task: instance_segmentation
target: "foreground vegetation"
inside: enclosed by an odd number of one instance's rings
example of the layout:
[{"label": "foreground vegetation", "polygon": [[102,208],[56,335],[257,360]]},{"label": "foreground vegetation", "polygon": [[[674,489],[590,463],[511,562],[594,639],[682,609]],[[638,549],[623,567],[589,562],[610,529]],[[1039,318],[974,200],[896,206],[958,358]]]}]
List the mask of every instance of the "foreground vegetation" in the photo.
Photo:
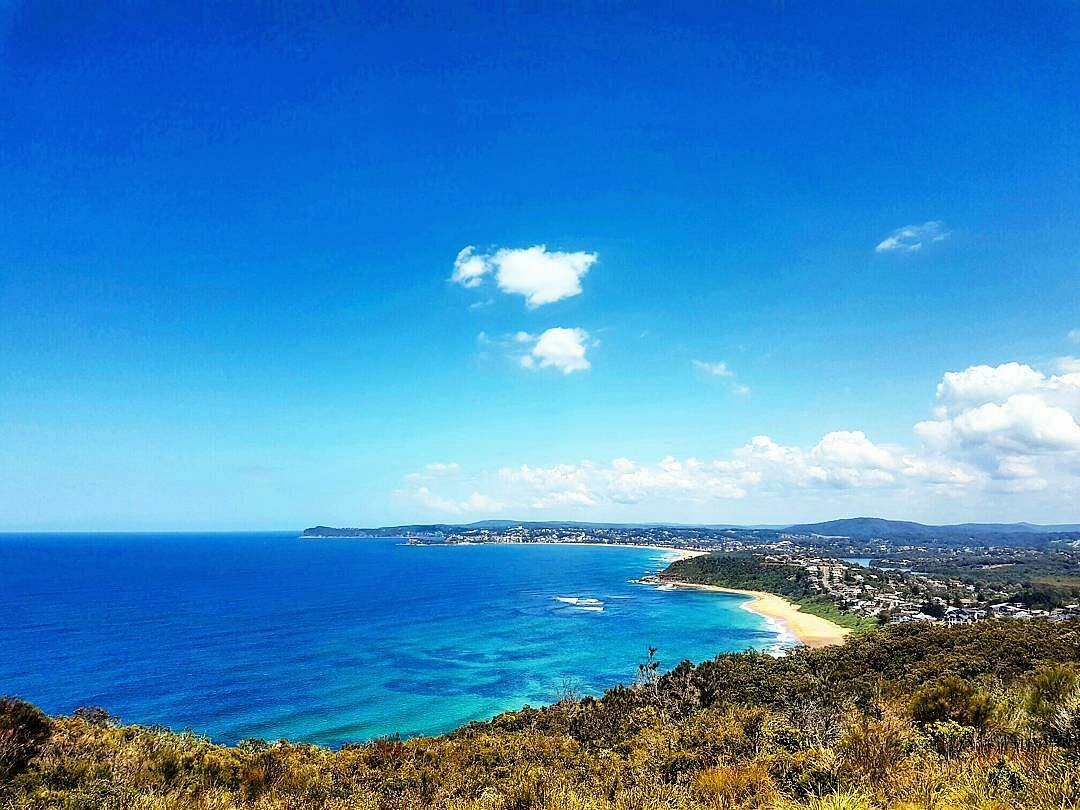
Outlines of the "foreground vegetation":
[{"label": "foreground vegetation", "polygon": [[1080,623],[996,621],[956,628],[926,625],[900,625],[853,638],[844,646],[797,651],[779,660],[760,653],[729,654],[695,667],[685,662],[659,678],[655,667],[645,663],[636,684],[611,690],[603,698],[568,699],[545,709],[522,709],[438,738],[384,739],[335,751],[308,745],[251,740],[228,748],[191,734],[119,724],[101,710],[83,710],[70,717],[47,718],[30,705],[11,699],[0,702],[0,808],[333,808],[483,810],[646,810],[672,808],[806,810],[1080,808]]}]

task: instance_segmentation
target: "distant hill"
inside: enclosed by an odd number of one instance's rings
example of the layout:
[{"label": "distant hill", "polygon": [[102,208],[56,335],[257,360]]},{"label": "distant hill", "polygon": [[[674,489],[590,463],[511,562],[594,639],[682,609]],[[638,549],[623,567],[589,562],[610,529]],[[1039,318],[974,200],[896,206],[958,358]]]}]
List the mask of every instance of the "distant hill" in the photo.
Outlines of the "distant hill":
[{"label": "distant hill", "polygon": [[783,531],[800,534],[811,534],[862,539],[879,537],[930,538],[961,540],[968,538],[985,540],[1006,535],[1017,537],[1025,535],[1042,536],[1058,533],[1080,532],[1080,524],[1040,525],[1028,523],[994,524],[973,523],[939,526],[869,517],[859,517],[792,526],[767,525],[646,523],[602,523],[598,522],[487,520],[464,524],[419,524],[364,528],[317,526],[305,529],[301,536],[310,538],[327,537],[345,537],[366,538],[416,536],[437,536],[460,531],[482,529],[497,531],[519,526],[535,529],[608,529],[639,530],[657,529],[692,530]]},{"label": "distant hill", "polygon": [[950,525],[928,525],[907,521],[898,521],[867,517],[860,517],[809,524],[798,524],[786,527],[786,532],[859,538],[904,536],[911,537],[978,537],[989,535],[1043,534],[1080,531],[1080,524],[1040,525],[1028,523],[994,524],[971,523]]}]

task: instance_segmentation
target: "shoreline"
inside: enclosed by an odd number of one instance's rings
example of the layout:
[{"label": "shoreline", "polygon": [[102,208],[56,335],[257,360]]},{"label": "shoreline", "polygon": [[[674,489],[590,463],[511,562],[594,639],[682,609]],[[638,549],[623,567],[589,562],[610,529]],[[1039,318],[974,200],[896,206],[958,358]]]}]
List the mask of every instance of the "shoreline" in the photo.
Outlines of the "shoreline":
[{"label": "shoreline", "polygon": [[649,544],[581,542],[521,541],[509,541],[507,542],[468,542],[446,543],[406,543],[406,545],[440,547],[471,546],[529,546],[534,545],[557,546],[595,547],[608,548],[630,548],[647,549],[675,553],[680,555],[680,559],[684,559],[706,555],[711,552],[695,549],[689,549]]},{"label": "shoreline", "polygon": [[680,587],[745,596],[751,598],[740,606],[744,609],[763,617],[781,628],[789,636],[796,638],[800,644],[813,648],[842,644],[851,632],[850,628],[845,628],[819,616],[802,612],[800,606],[778,595],[767,592],[739,589],[674,580],[662,580],[666,583]]}]

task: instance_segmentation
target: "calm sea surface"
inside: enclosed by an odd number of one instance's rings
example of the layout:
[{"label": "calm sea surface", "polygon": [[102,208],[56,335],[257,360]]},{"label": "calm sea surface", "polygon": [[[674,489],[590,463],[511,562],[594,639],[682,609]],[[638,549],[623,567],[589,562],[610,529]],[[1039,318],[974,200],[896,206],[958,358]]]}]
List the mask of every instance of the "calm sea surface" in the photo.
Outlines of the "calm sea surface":
[{"label": "calm sea surface", "polygon": [[598,693],[620,682],[630,682],[649,645],[656,646],[665,670],[686,658],[699,662],[725,651],[772,647],[779,638],[762,619],[740,608],[742,597],[635,585],[628,581],[663,568],[675,555],[648,549],[531,545],[432,547],[405,546],[400,540],[298,540],[293,532],[256,534],[0,535],[0,694],[17,694],[53,713],[67,713],[82,705],[102,706],[129,722],[191,728],[226,743],[250,737],[293,739],[333,745],[399,732],[404,735],[437,733],[510,709],[552,702],[567,683],[580,693]]}]

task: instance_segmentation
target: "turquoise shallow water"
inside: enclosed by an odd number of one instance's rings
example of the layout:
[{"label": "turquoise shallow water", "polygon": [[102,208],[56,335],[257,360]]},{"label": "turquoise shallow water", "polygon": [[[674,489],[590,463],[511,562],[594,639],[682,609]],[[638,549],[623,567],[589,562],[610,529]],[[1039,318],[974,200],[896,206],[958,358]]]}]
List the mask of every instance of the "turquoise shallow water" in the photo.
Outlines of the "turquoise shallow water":
[{"label": "turquoise shallow water", "polygon": [[394,540],[298,540],[293,532],[237,535],[0,535],[0,693],[17,694],[56,714],[84,705],[103,706],[127,721],[190,728],[227,743],[248,737],[287,738],[332,745],[398,732],[404,735],[438,733],[510,709],[552,702],[567,684],[580,693],[596,694],[620,682],[630,682],[649,645],[657,647],[665,670],[683,659],[700,661],[726,651],[775,646],[779,637],[762,619],[740,608],[742,596],[645,587],[629,581],[663,568],[675,555],[650,549],[536,545],[416,547]]}]

